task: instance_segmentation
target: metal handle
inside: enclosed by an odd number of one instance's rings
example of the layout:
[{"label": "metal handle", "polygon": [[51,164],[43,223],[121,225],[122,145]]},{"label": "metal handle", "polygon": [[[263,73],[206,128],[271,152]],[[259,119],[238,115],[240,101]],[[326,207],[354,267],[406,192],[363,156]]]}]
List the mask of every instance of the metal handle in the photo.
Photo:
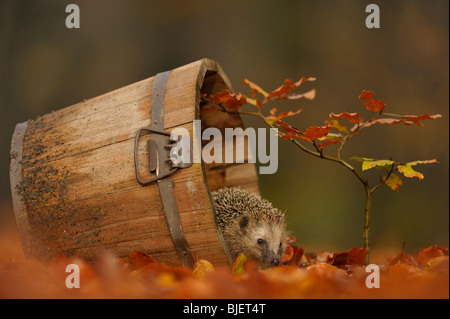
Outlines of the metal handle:
[{"label": "metal handle", "polygon": [[149,142],[149,171],[152,172],[156,171],[156,176],[152,177],[148,179],[142,179],[139,171],[138,148],[138,144],[140,136],[143,131],[149,131],[149,132],[167,136],[170,136],[170,133],[162,131],[152,129],[147,127],[144,127],[139,129],[137,133],[135,138],[134,151],[134,156],[136,177],[139,183],[143,185],[147,185],[155,182],[170,176],[174,174],[178,169],[178,167],[174,167],[168,171],[162,174],[158,175],[157,164],[157,157],[162,155],[157,152],[158,147],[156,145],[150,146],[150,143],[156,143],[153,141]]}]

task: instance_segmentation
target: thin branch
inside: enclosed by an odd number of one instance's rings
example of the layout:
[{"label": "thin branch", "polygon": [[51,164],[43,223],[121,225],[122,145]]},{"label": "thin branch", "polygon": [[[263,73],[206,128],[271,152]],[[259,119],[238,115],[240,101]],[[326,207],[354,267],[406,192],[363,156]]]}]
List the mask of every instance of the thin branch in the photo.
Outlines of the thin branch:
[{"label": "thin branch", "polygon": [[350,138],[357,134],[361,126],[360,127],[360,123],[356,123],[353,130],[353,128],[352,128],[349,133],[345,136],[337,152],[337,156],[340,161],[341,159],[341,153],[344,147],[344,146]]},{"label": "thin branch", "polygon": [[401,115],[392,113],[387,113],[383,112],[383,115],[402,118],[405,116]]},{"label": "thin branch", "polygon": [[396,167],[394,170],[394,167],[396,163],[393,163],[388,173],[377,185],[373,187],[370,191],[372,193],[380,187],[385,184],[388,179],[389,179],[392,174],[396,169]]},{"label": "thin branch", "polygon": [[314,147],[319,154],[320,157],[323,158],[323,149],[320,149],[317,145],[315,140],[313,140],[312,143]]}]

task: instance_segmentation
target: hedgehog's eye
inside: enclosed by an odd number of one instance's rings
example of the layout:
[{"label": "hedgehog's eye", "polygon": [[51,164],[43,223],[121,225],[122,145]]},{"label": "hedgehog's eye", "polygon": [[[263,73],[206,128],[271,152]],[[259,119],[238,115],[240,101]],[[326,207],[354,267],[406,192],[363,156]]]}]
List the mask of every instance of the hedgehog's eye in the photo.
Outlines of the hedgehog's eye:
[{"label": "hedgehog's eye", "polygon": [[266,242],[261,238],[259,238],[257,242],[258,242],[259,245],[262,245]]},{"label": "hedgehog's eye", "polygon": [[282,242],[281,241],[279,246],[281,247],[282,246]]}]

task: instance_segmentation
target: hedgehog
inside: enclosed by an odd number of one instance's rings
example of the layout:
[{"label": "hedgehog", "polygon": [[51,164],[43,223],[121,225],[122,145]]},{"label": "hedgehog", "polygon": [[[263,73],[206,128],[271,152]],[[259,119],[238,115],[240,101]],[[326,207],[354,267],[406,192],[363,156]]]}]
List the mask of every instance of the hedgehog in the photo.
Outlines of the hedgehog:
[{"label": "hedgehog", "polygon": [[279,264],[286,247],[286,243],[285,239],[287,236],[284,213],[273,207],[269,201],[262,198],[258,194],[238,188],[224,188],[212,193],[212,198],[214,203],[218,226],[221,231],[228,251],[232,260],[235,260],[240,254],[257,261],[260,267],[265,268]]}]

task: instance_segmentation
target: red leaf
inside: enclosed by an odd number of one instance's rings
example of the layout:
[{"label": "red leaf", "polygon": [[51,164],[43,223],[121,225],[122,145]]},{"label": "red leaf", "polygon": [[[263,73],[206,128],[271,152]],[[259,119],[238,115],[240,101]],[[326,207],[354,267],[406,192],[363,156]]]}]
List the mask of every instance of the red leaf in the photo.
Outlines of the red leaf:
[{"label": "red leaf", "polygon": [[363,105],[369,110],[375,112],[381,112],[386,106],[386,104],[382,101],[378,99],[374,99],[367,103],[363,102],[362,101],[362,105]]},{"label": "red leaf", "polygon": [[[284,84],[271,92],[266,96],[266,99],[270,99],[275,98],[281,99],[286,98],[290,91],[300,86],[303,82],[310,81],[315,81],[315,78],[311,77],[307,78],[303,77],[301,79],[294,83],[291,79],[286,79]],[[312,95],[311,91],[310,91],[308,96],[311,97]]]},{"label": "red leaf", "polygon": [[296,136],[302,132],[298,129],[284,122],[284,121],[279,120],[275,122],[277,123],[276,124],[282,128],[287,134],[292,135],[296,135]]},{"label": "red leaf", "polygon": [[240,110],[242,106],[246,103],[247,103],[247,98],[246,96],[241,94],[242,93],[237,94],[233,94],[228,90],[224,90],[224,91],[216,93],[216,94],[210,96],[211,101],[212,101],[218,104],[223,104],[224,107],[230,110]]},{"label": "red leaf", "polygon": [[306,129],[303,135],[308,139],[311,141],[313,141],[322,137],[326,136],[331,130],[331,126],[327,125],[328,126],[317,127],[319,126],[313,126]]},{"label": "red leaf", "polygon": [[278,136],[284,139],[284,140],[288,140],[289,141],[297,137],[299,137],[298,135],[292,134],[278,133]]},{"label": "red leaf", "polygon": [[258,108],[262,108],[263,104],[263,102],[259,101],[261,100],[256,99],[256,103]]},{"label": "red leaf", "polygon": [[424,267],[427,265],[428,261],[434,258],[447,255],[448,257],[448,248],[444,247],[438,247],[437,245],[433,245],[429,247],[421,250],[418,257],[418,263],[419,267]]},{"label": "red leaf", "polygon": [[135,250],[128,255],[124,262],[127,267],[127,270],[131,270],[130,271],[138,269],[144,266],[146,266],[152,263],[156,263],[154,259],[146,253],[139,250]]},{"label": "red leaf", "polygon": [[442,117],[440,116],[442,115],[438,114],[432,115],[424,114],[419,116],[409,115],[401,116],[401,118],[400,119],[394,118],[386,118],[376,119],[368,121],[361,126],[362,127],[369,127],[374,124],[391,124],[395,125],[401,123],[408,125],[417,124],[415,125],[423,126],[423,124],[419,121],[421,120],[432,119],[436,119]]},{"label": "red leaf", "polygon": [[283,112],[278,115],[277,118],[280,119],[291,116],[298,114],[303,111],[300,109],[294,112],[292,111],[287,112]]},{"label": "red leaf", "polygon": [[269,99],[277,97],[280,99],[281,99],[291,91],[291,90],[297,88],[295,87],[297,86],[293,85],[293,81],[289,79],[286,79],[284,84],[273,91],[269,93],[269,95],[265,98]]},{"label": "red leaf", "polygon": [[277,110],[276,108],[272,108],[270,112],[271,116],[267,116],[264,118],[268,121],[273,123],[277,123],[279,121],[283,118],[293,116],[303,111],[300,109],[294,112],[292,111],[286,112],[282,112],[278,115],[276,115]]},{"label": "red leaf", "polygon": [[281,260],[281,264],[286,265],[299,266],[302,259],[303,253],[304,255],[304,251],[303,249],[296,246],[294,246],[288,245]]},{"label": "red leaf", "polygon": [[[287,245],[286,249],[281,259],[281,264],[289,264],[292,260],[296,252],[297,252],[298,255],[298,247],[292,246],[293,243],[299,240],[298,239],[298,238],[292,236],[290,237],[285,238]],[[301,248],[301,254],[303,254],[303,250]],[[299,260],[301,257],[300,255]]]},{"label": "red leaf", "polygon": [[252,82],[247,79],[244,79],[243,81],[243,85],[244,84],[250,85],[249,86],[251,90],[251,96],[254,97],[255,97],[256,93],[259,93],[265,97],[269,96],[268,95],[268,93],[259,86],[256,84]]},{"label": "red leaf", "polygon": [[291,260],[291,264],[292,263],[295,265],[300,265],[300,261],[301,261],[304,254],[304,249],[296,246],[292,246],[294,251],[293,256]]},{"label": "red leaf", "polygon": [[317,146],[321,149],[327,146],[339,143],[340,142],[342,141],[339,139],[335,139],[333,140],[329,140],[324,142]]},{"label": "red leaf", "polygon": [[401,123],[408,125],[416,124],[420,126],[422,126],[422,124],[421,123],[417,121],[418,122],[409,121],[401,119],[387,118],[383,118],[379,119],[376,119],[368,121],[362,124],[360,127],[363,128],[369,127],[375,124],[388,124],[395,125]]},{"label": "red leaf", "polygon": [[409,121],[416,121],[430,119],[434,119],[432,120],[442,117],[440,114],[431,115],[427,114],[424,114],[419,116],[411,115],[405,115],[401,117]]},{"label": "red leaf", "polygon": [[366,102],[361,102],[361,104],[365,106],[368,110],[375,112],[381,112],[386,106],[386,105],[383,101],[376,99],[372,99],[375,94],[374,92],[368,91],[363,90],[359,98],[361,100]]},{"label": "red leaf", "polygon": [[424,114],[422,115],[417,116],[413,115],[406,115],[402,116],[402,118],[408,121],[410,121],[420,126],[424,126],[422,125],[424,124],[420,123],[420,120],[432,119],[433,120],[441,117],[441,115],[439,114],[432,115],[426,114]]},{"label": "red leaf", "polygon": [[370,91],[363,90],[360,96],[359,95],[359,99],[366,101],[370,101],[373,97],[375,94],[374,92]]},{"label": "red leaf", "polygon": [[286,264],[290,262],[294,254],[294,250],[292,246],[290,245],[288,245],[285,250],[280,262],[282,263],[280,264]]},{"label": "red leaf", "polygon": [[359,248],[355,246],[353,248],[346,252],[338,253],[334,253],[330,258],[330,255],[327,259],[327,263],[337,267],[343,267],[347,265],[363,265],[365,264],[366,250],[363,246],[363,248]]},{"label": "red leaf", "polygon": [[358,113],[353,113],[343,112],[339,114],[330,113],[329,116],[330,118],[341,119],[345,118],[346,119],[352,123],[361,123],[364,119],[360,117],[360,114]]},{"label": "red leaf", "polygon": [[313,77],[309,77],[307,78],[303,77],[299,79],[294,85],[297,87],[298,87],[304,82],[310,81],[314,81],[317,79]]}]

